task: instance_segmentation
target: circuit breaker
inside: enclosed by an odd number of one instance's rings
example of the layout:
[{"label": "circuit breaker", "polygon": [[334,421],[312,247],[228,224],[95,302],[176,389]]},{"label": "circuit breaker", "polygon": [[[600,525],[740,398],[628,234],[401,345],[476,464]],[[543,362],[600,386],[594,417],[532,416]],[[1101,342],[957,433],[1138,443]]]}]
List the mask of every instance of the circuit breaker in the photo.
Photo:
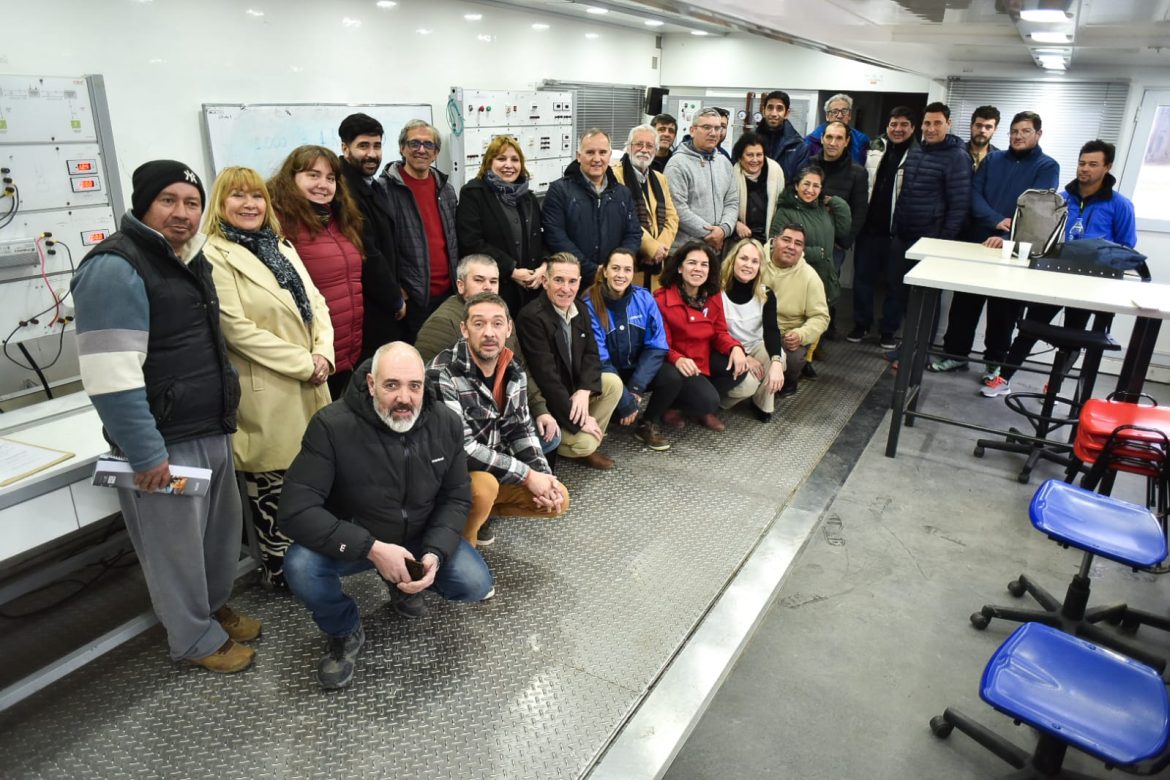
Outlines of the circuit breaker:
[{"label": "circuit breaker", "polygon": [[543,194],[554,180],[561,177],[565,168],[575,157],[575,140],[573,130],[572,93],[566,92],[507,90],[482,90],[452,87],[448,107],[452,133],[450,141],[452,167],[451,172],[452,184],[458,189],[468,180],[477,176],[483,161],[483,154],[493,138],[499,135],[509,135],[517,139],[531,175],[530,191]]},{"label": "circuit breaker", "polygon": [[[72,303],[68,293],[75,268],[90,248],[116,230],[115,211],[121,212],[120,183],[108,132],[103,86],[99,76],[73,78],[0,75],[0,336],[7,359],[0,362],[0,394],[14,389],[12,382],[31,373],[28,366],[16,361],[17,345],[42,339],[59,355],[66,330],[72,330]],[[30,343],[31,354],[39,354],[41,348]]]}]

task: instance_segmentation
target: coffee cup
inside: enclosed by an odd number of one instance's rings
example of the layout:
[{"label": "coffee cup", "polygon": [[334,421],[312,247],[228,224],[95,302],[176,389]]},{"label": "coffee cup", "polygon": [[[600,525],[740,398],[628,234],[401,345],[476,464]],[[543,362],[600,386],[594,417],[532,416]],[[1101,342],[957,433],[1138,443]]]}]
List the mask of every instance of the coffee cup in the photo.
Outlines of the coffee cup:
[{"label": "coffee cup", "polygon": [[1030,242],[1018,242],[1018,252],[1017,256],[1021,261],[1026,262],[1028,261],[1032,245]]},{"label": "coffee cup", "polygon": [[1001,247],[1001,258],[1005,260],[1010,260],[1013,252],[1014,244],[1011,240],[1004,240]]}]

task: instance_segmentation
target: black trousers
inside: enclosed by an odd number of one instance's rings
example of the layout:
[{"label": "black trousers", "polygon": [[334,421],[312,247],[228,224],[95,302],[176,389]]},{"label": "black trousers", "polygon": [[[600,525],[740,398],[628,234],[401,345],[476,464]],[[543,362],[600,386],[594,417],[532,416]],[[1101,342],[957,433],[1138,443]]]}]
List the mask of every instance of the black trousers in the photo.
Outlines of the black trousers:
[{"label": "black trousers", "polygon": [[1015,325],[1023,307],[1019,301],[960,292],[953,295],[943,347],[945,352],[960,356],[966,356],[972,351],[975,333],[985,301],[987,305],[984,358],[987,363],[1003,364],[1007,358]]},{"label": "black trousers", "polygon": [[[1038,340],[1033,336],[1020,333],[1011,344],[1007,357],[1006,362],[1014,366],[1019,365],[1029,357]],[[1054,305],[1033,303],[1028,304],[1024,319],[1045,324],[1050,323],[1063,307]],[[1065,309],[1064,327],[1085,329],[1093,312],[1070,307]],[[1013,368],[1004,368],[1000,374],[1005,380],[1009,380],[1017,370]],[[1103,320],[1097,319],[1098,325]],[[1110,322],[1113,316],[1109,316]]]},{"label": "black trousers", "polygon": [[731,376],[727,356],[713,351],[710,356],[710,376],[700,374],[692,377],[682,377],[673,365],[664,364],[664,369],[668,368],[679,376],[681,385],[675,398],[668,408],[675,408],[686,414],[698,417],[718,412],[720,399],[743,380],[747,373],[737,378]]},{"label": "black trousers", "polygon": [[[661,423],[663,414],[673,406],[684,384],[685,379],[674,366],[664,361],[661,367],[647,388],[649,396],[643,418],[648,421],[657,424]],[[619,373],[623,383],[628,385],[629,380],[633,373],[633,368]]]}]

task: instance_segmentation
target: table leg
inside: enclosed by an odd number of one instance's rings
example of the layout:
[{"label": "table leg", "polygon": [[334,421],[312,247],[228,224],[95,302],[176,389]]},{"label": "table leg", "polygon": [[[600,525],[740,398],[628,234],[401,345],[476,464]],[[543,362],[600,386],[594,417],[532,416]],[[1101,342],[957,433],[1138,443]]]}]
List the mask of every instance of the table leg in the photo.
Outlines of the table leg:
[{"label": "table leg", "polygon": [[[931,341],[935,327],[935,314],[940,304],[941,291],[933,288],[922,288],[922,299],[918,330],[914,337],[917,345],[912,362],[909,388],[911,397],[908,407],[909,411],[916,411],[922,394],[921,389],[925,368],[930,356]],[[906,421],[907,427],[912,427],[915,419],[909,416]]]},{"label": "table leg", "polygon": [[1135,402],[1143,389],[1147,370],[1151,361],[1162,322],[1159,318],[1137,317],[1126,352],[1115,390],[1126,395],[1122,399]]},{"label": "table leg", "polygon": [[919,346],[917,342],[921,336],[921,322],[924,293],[923,287],[911,286],[909,293],[907,315],[904,321],[904,336],[899,357],[899,369],[897,373],[892,403],[892,414],[885,455],[891,458],[896,457],[899,436],[906,406],[906,396],[910,384],[913,365]]}]

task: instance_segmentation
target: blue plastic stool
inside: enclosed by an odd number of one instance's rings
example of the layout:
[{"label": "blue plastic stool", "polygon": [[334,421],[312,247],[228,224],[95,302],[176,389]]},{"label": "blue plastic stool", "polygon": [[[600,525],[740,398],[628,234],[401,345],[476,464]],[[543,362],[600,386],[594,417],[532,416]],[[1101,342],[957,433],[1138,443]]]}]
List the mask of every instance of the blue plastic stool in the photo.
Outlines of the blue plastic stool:
[{"label": "blue plastic stool", "polygon": [[1091,586],[1089,572],[1094,557],[1099,556],[1136,569],[1148,569],[1167,557],[1167,541],[1156,517],[1148,508],[1096,493],[1076,485],[1049,479],[1038,488],[1031,501],[1029,513],[1034,527],[1062,545],[1084,550],[1079,572],[1069,584],[1063,604],[1024,574],[1007,584],[1008,592],[1017,597],[1029,593],[1044,609],[1034,610],[988,605],[970,616],[971,625],[982,631],[993,617],[1021,622],[1034,621],[1098,642],[1136,659],[1160,672],[1166,668],[1166,659],[1148,652],[1095,624],[1105,620],[1121,624],[1124,630],[1136,630],[1141,620],[1146,613],[1139,613],[1122,604],[1087,609]]},{"label": "blue plastic stool", "polygon": [[1066,751],[1071,746],[1104,762],[1107,768],[1119,767],[1135,774],[1154,774],[1170,763],[1170,754],[1165,753],[1170,737],[1170,697],[1161,676],[1148,666],[1043,624],[1026,623],[1015,630],[989,660],[983,675],[980,694],[985,702],[1016,721],[1040,731],[1039,743],[1032,755],[951,707],[929,722],[934,735],[945,739],[956,727],[1020,771],[1009,778],[1082,778],[1086,776],[1062,769]]}]

